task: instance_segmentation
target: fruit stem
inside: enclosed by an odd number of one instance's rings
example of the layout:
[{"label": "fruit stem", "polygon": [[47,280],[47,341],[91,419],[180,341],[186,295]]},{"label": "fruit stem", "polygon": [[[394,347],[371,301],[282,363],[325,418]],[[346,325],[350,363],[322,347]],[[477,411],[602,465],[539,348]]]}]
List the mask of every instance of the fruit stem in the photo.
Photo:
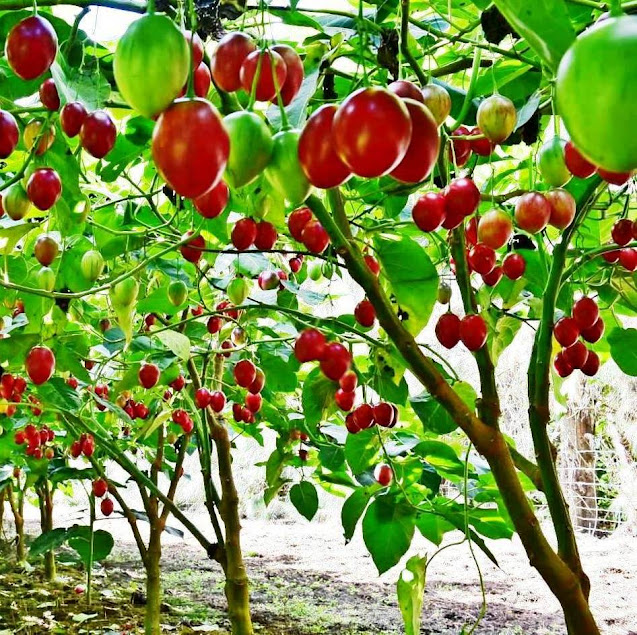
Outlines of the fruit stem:
[{"label": "fruit stem", "polygon": [[155,12],[155,0],[148,0],[147,5],[147,13],[152,16]]},{"label": "fruit stem", "polygon": [[468,88],[459,114],[457,118],[453,123],[449,125],[449,130],[455,130],[463,123],[469,111],[471,104],[480,69],[481,55],[481,49],[476,47],[471,70],[470,83]]},{"label": "fruit stem", "polygon": [[623,12],[622,9],[622,0],[610,0],[610,13],[612,17],[617,17],[621,16]]},{"label": "fruit stem", "polygon": [[[193,61],[194,54],[193,41],[196,34],[197,19],[194,4],[194,0],[188,0],[188,6],[191,37],[190,36],[189,47],[190,48],[189,55],[190,63],[189,68],[188,83],[186,95],[189,99],[193,99],[195,97],[194,88],[194,70],[195,72]],[[149,1],[154,3],[154,0]]]},{"label": "fruit stem", "polygon": [[292,127],[289,122],[286,110],[282,99],[281,92],[276,73],[274,56],[270,54],[270,60],[273,80],[275,87],[277,100],[277,104],[279,108],[281,116],[281,130],[284,131],[290,130]]},{"label": "fruit stem", "polygon": [[401,0],[401,20],[400,43],[400,49],[403,56],[416,75],[422,87],[423,87],[427,84],[428,80],[426,75],[409,49],[409,24],[410,0]]}]

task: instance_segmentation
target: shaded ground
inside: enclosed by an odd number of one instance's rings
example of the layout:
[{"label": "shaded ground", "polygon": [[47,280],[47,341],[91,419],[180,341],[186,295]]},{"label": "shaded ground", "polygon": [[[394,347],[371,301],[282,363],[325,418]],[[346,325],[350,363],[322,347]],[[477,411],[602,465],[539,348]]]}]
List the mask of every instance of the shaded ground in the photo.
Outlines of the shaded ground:
[{"label": "shaded ground", "polygon": [[[244,551],[251,581],[254,622],[262,635],[397,635],[403,632],[395,597],[395,570],[379,579],[359,537],[345,547],[338,528],[324,524],[282,524],[248,521],[244,533]],[[0,635],[12,633],[106,633],[139,632],[144,606],[137,606],[144,581],[136,550],[122,520],[102,525],[118,536],[116,550],[96,579],[96,615],[80,623],[82,613],[89,613],[73,590],[82,577],[76,569],[62,569],[60,583],[54,587],[43,585],[35,572],[20,576],[0,572]],[[494,551],[501,568],[497,570],[484,556],[477,557],[486,581],[487,613],[475,633],[487,635],[555,635],[564,633],[558,606],[521,555],[517,541],[494,543]],[[225,635],[227,631],[222,577],[218,565],[207,560],[197,545],[167,536],[164,549],[163,576],[165,590],[164,633],[210,632]],[[581,545],[593,584],[592,603],[605,635],[626,635],[637,628],[637,540],[629,537],[604,540],[583,537]],[[475,564],[465,546],[448,549],[435,558],[430,567],[423,616],[422,634],[458,635],[465,624],[472,625],[480,612],[481,596]],[[432,553],[431,546],[423,542],[420,551]],[[24,623],[24,616],[32,616],[30,622]],[[47,611],[54,616],[47,621]]]}]

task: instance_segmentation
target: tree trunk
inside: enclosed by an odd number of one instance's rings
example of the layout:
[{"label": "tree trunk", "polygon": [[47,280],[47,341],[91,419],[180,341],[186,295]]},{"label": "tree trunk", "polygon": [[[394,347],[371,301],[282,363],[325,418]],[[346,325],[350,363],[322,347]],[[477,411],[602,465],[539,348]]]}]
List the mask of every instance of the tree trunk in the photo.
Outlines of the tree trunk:
[{"label": "tree trunk", "polygon": [[230,441],[226,427],[216,426],[214,430],[221,482],[222,498],[220,511],[225,527],[225,594],[227,599],[229,616],[233,635],[253,635],[253,630],[250,613],[249,596],[249,584],[242,556],[240,537],[241,527],[239,513],[239,500],[233,477]]},{"label": "tree trunk", "polygon": [[[42,534],[53,530],[53,497],[47,482],[38,492],[40,505],[41,527]],[[44,563],[45,579],[51,582],[55,580],[56,576],[56,571],[55,554],[52,549],[44,554]]]},{"label": "tree trunk", "polygon": [[4,529],[4,518],[5,506],[6,490],[2,489],[0,492],[0,538],[4,537],[5,534]]},{"label": "tree trunk", "polygon": [[7,491],[9,504],[13,515],[16,535],[16,554],[18,562],[24,562],[26,558],[25,550],[24,531],[24,522],[23,513],[24,495],[23,491],[18,490],[17,501],[12,487],[10,485]]},{"label": "tree trunk", "polygon": [[144,563],[146,571],[146,601],[145,624],[145,635],[161,635],[161,625],[160,621],[161,613],[161,537],[162,529],[158,525],[158,521],[151,521],[151,526],[149,542]]}]

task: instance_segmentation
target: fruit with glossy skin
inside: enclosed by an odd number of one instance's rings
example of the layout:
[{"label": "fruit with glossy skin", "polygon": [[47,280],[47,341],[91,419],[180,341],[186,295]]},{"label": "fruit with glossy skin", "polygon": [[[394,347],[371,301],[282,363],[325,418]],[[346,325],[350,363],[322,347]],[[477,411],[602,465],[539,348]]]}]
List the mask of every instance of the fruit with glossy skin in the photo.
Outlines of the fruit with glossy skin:
[{"label": "fruit with glossy skin", "polygon": [[526,262],[523,256],[517,253],[509,253],[504,259],[502,263],[502,270],[505,276],[511,280],[516,280],[520,278],[524,275],[526,268]]},{"label": "fruit with glossy skin", "polygon": [[408,111],[412,125],[411,139],[406,153],[398,165],[390,172],[390,176],[403,183],[418,183],[424,180],[431,172],[437,160],[440,148],[440,138],[436,122],[428,109],[420,102],[410,99],[403,99]]},{"label": "fruit with glossy skin", "polygon": [[574,369],[568,362],[564,355],[564,351],[560,351],[554,358],[554,368],[557,373],[560,377],[565,378],[572,374]]},{"label": "fruit with glossy skin", "polygon": [[302,234],[302,241],[306,248],[313,253],[321,253],[326,249],[330,242],[330,238],[326,231],[318,220],[313,219],[308,222],[303,229]]},{"label": "fruit with glossy skin", "polygon": [[342,344],[335,342],[331,342],[326,345],[320,362],[320,366],[321,370],[326,377],[334,381],[338,381],[343,375],[343,374],[349,370],[351,362],[351,357],[349,352]]},{"label": "fruit with glossy skin", "polygon": [[117,283],[112,287],[110,295],[111,301],[114,305],[124,307],[131,306],[137,298],[139,290],[139,284],[133,277],[128,277]]},{"label": "fruit with glossy skin", "polygon": [[221,329],[223,325],[223,319],[218,316],[211,316],[207,323],[207,330],[210,334],[214,334],[218,333]]},{"label": "fruit with glossy skin", "polygon": [[254,381],[248,386],[248,392],[253,394],[257,394],[261,393],[265,385],[265,373],[261,369],[257,367]]},{"label": "fruit with glossy skin", "polygon": [[[197,263],[201,257],[206,246],[205,239],[200,235],[199,235],[180,246],[180,252],[184,259],[193,263]],[[189,231],[183,236],[186,237],[192,235],[193,231]]]},{"label": "fruit with glossy skin", "polygon": [[469,132],[470,136],[474,136],[476,137],[480,136],[483,137],[470,140],[470,146],[472,151],[479,156],[489,157],[494,151],[496,145],[484,136],[479,127],[474,127]]},{"label": "fruit with glossy skin", "polygon": [[275,50],[265,51],[256,50],[247,55],[240,68],[240,76],[241,86],[248,94],[252,93],[254,85],[256,101],[271,101],[284,85],[287,75],[287,67],[282,57]]},{"label": "fruit with glossy skin", "polygon": [[124,99],[134,110],[147,117],[151,118],[164,111],[179,94],[188,78],[190,63],[189,47],[183,33],[168,16],[160,14],[147,14],[132,22],[118,42],[113,61],[113,71],[118,90]]},{"label": "fruit with glossy skin", "polygon": [[561,59],[556,78],[556,105],[572,140],[582,154],[596,165],[613,172],[629,172],[637,167],[637,138],[625,132],[631,130],[637,115],[637,90],[634,79],[637,74],[637,17],[622,15],[599,22],[579,35]]},{"label": "fruit with glossy skin", "polygon": [[572,312],[572,315],[580,330],[584,330],[593,326],[599,318],[599,309],[597,304],[594,299],[584,296],[575,302]]},{"label": "fruit with glossy skin", "polygon": [[77,101],[65,104],[60,113],[60,124],[63,131],[68,137],[74,137],[79,134],[83,123],[86,118],[88,113],[82,103]]},{"label": "fruit with glossy skin", "polygon": [[280,88],[280,93],[282,101],[285,106],[289,105],[299,92],[304,78],[304,70],[302,61],[298,54],[292,47],[283,44],[279,44],[272,47],[272,50],[279,54],[285,63],[286,69],[286,75],[284,83]]},{"label": "fruit with glossy skin", "polygon": [[232,113],[223,118],[223,122],[230,141],[230,149],[226,171],[226,178],[230,186],[237,188],[248,184],[261,174],[271,160],[273,149],[273,139],[269,128],[262,117],[253,112],[241,111]]},{"label": "fruit with glossy skin", "polygon": [[194,401],[197,408],[204,409],[208,407],[211,402],[211,393],[206,387],[202,387],[195,391],[194,397]]},{"label": "fruit with glossy skin", "polygon": [[580,329],[575,320],[571,317],[561,317],[556,323],[553,330],[554,337],[562,347],[567,348],[573,345],[578,339],[580,335]]},{"label": "fruit with glossy skin", "polygon": [[29,352],[26,357],[25,364],[26,371],[32,382],[37,385],[41,385],[50,379],[55,370],[55,357],[53,353],[48,347],[42,346],[35,346]]},{"label": "fruit with glossy skin", "polygon": [[518,227],[529,233],[534,234],[540,232],[547,226],[551,216],[551,205],[544,195],[538,192],[528,192],[521,196],[516,203],[515,212],[515,221]]},{"label": "fruit with glossy skin", "polygon": [[149,363],[144,363],[140,368],[138,374],[138,378],[140,385],[146,389],[149,389],[157,385],[160,377],[160,371],[157,365]]},{"label": "fruit with glossy skin", "polygon": [[611,251],[607,251],[602,254],[602,258],[607,262],[613,264],[617,262],[618,262],[620,254],[620,250],[613,250]]},{"label": "fruit with glossy skin", "polygon": [[241,88],[240,69],[247,56],[256,50],[256,43],[247,35],[240,32],[233,32],[225,35],[219,42],[211,57],[210,65],[212,77],[216,85],[224,91],[233,92]]},{"label": "fruit with glossy skin", "polygon": [[114,504],[112,498],[103,498],[100,504],[100,508],[101,512],[104,516],[109,516],[113,513],[114,509]]},{"label": "fruit with glossy skin", "polygon": [[354,312],[355,320],[362,326],[368,328],[373,327],[376,317],[376,313],[374,307],[370,301],[366,299],[364,299],[356,305]]},{"label": "fruit with glossy skin", "polygon": [[593,175],[596,170],[596,166],[585,158],[579,151],[571,141],[567,141],[564,150],[564,158],[566,166],[573,176],[584,179]]},{"label": "fruit with glossy skin", "polygon": [[43,234],[37,240],[34,246],[34,254],[39,263],[44,266],[49,266],[55,259],[59,252],[59,246],[56,240],[49,235]]},{"label": "fruit with glossy skin", "polygon": [[373,256],[366,254],[364,256],[364,260],[367,266],[374,276],[378,276],[380,273],[380,265],[377,259]]},{"label": "fruit with glossy skin", "polygon": [[245,398],[245,406],[251,413],[255,414],[260,411],[262,404],[262,398],[261,394],[257,393],[248,393]]},{"label": "fruit with glossy skin", "polygon": [[200,196],[194,199],[193,203],[197,212],[203,217],[209,219],[216,218],[223,212],[227,205],[229,198],[229,189],[226,183],[221,179],[217,184]]},{"label": "fruit with glossy skin", "polygon": [[633,222],[626,218],[618,220],[614,225],[611,232],[611,236],[615,244],[624,247],[633,239]]},{"label": "fruit with glossy skin", "polygon": [[491,287],[495,287],[499,283],[503,276],[503,271],[501,265],[496,265],[488,274],[482,274],[482,279],[485,285]]},{"label": "fruit with glossy skin", "polygon": [[574,369],[580,369],[585,365],[589,352],[585,345],[580,341],[576,341],[576,342],[562,351],[566,362]]},{"label": "fruit with glossy skin", "polygon": [[10,156],[16,147],[19,140],[19,131],[17,123],[13,115],[5,110],[0,110],[0,159],[4,159]]},{"label": "fruit with glossy skin", "polygon": [[55,287],[56,281],[56,274],[51,268],[47,267],[43,267],[37,272],[36,277],[37,285],[42,289],[49,291],[53,291]]},{"label": "fruit with glossy skin", "polygon": [[619,254],[619,261],[622,266],[627,270],[631,272],[637,270],[637,249],[631,248],[629,249],[622,249]]},{"label": "fruit with glossy skin", "polygon": [[32,204],[38,209],[42,211],[46,211],[52,208],[58,201],[62,193],[62,183],[58,174],[53,168],[37,168],[31,175],[27,183],[27,195]]},{"label": "fruit with glossy skin", "polygon": [[39,88],[39,95],[42,105],[49,110],[56,111],[60,108],[60,100],[56,85],[53,79],[49,78],[42,83]]},{"label": "fruit with glossy skin", "polygon": [[632,176],[632,172],[620,172],[622,173],[608,171],[601,168],[597,168],[596,172],[603,180],[612,185],[621,186],[625,184],[629,181]]},{"label": "fruit with glossy skin", "polygon": [[137,402],[134,407],[134,417],[143,420],[147,419],[150,413],[149,408],[143,403]]},{"label": "fruit with glossy skin", "polygon": [[31,150],[37,140],[37,146],[35,152],[37,156],[43,155],[54,143],[56,134],[55,127],[51,126],[44,128],[44,122],[37,120],[33,120],[26,125],[23,134],[23,141],[27,150]]},{"label": "fruit with glossy skin", "polygon": [[92,481],[92,492],[95,497],[101,498],[107,493],[108,489],[108,483],[104,479],[100,478]]},{"label": "fruit with glossy skin", "polygon": [[338,156],[335,149],[333,121],[338,108],[335,104],[325,104],[319,108],[309,117],[302,131],[299,139],[298,154],[301,167],[310,183],[316,187],[326,189],[341,185],[351,177],[352,172]]},{"label": "fruit with glossy skin", "polygon": [[280,281],[278,276],[276,272],[272,271],[264,271],[259,274],[258,279],[258,285],[261,290],[267,291],[275,289],[279,287]]},{"label": "fruit with glossy skin", "polygon": [[206,98],[209,92],[212,81],[210,71],[207,65],[202,61],[195,70],[193,74],[193,86],[195,97]]},{"label": "fruit with glossy skin", "polygon": [[370,87],[359,89],[345,99],[334,117],[332,129],[336,152],[344,164],[356,175],[369,178],[381,176],[390,172],[402,161],[408,149],[412,132],[412,125],[408,109],[402,100],[392,93],[383,88]]},{"label": "fruit with glossy skin", "polygon": [[27,213],[31,207],[31,203],[21,182],[16,182],[4,191],[2,200],[4,209],[9,217],[13,220],[21,220]]},{"label": "fruit with glossy skin", "polygon": [[195,69],[202,63],[204,55],[204,44],[197,32],[193,32],[185,28],[182,32],[183,36],[189,47],[189,55],[192,68]]},{"label": "fruit with glossy skin", "polygon": [[235,223],[231,233],[231,241],[235,248],[240,251],[246,250],[253,245],[257,235],[257,225],[252,218],[243,218]]},{"label": "fruit with glossy skin", "polygon": [[240,361],[234,366],[233,373],[236,384],[241,387],[246,388],[252,384],[256,377],[256,368],[250,360],[245,359]]},{"label": "fruit with glossy skin", "polygon": [[153,159],[158,170],[166,182],[176,193],[189,198],[196,198],[204,194],[219,182],[227,163],[230,150],[230,140],[217,111],[211,103],[202,99],[178,99],[161,114],[154,128],[151,147]]},{"label": "fruit with glossy skin", "polygon": [[417,101],[424,104],[424,98],[421,91],[413,82],[406,80],[396,80],[388,85],[386,89],[403,99],[409,99]]},{"label": "fruit with glossy skin", "polygon": [[261,221],[256,224],[256,234],[254,240],[254,244],[257,249],[261,251],[270,251],[274,246],[278,237],[278,234],[275,227],[270,223],[266,221]]},{"label": "fruit with glossy skin", "polygon": [[464,177],[455,179],[449,183],[444,192],[445,202],[445,208],[447,217],[458,217],[465,218],[473,214],[478,208],[480,201],[480,192],[472,179],[468,177]]},{"label": "fruit with glossy skin", "polygon": [[226,292],[232,304],[237,305],[243,304],[249,295],[250,290],[250,286],[247,280],[240,276],[233,279],[228,285]]},{"label": "fruit with glossy skin", "polygon": [[392,469],[389,465],[385,464],[380,464],[375,467],[374,473],[374,478],[381,486],[386,487],[390,485],[393,480],[393,473]]},{"label": "fruit with glossy skin", "polygon": [[442,125],[449,115],[451,111],[451,99],[447,90],[443,87],[434,83],[430,83],[422,89],[422,94],[424,103],[430,111],[438,125]]},{"label": "fruit with glossy skin", "polygon": [[593,351],[589,350],[586,362],[582,365],[580,369],[583,374],[591,377],[596,375],[599,370],[600,364],[600,359],[598,355]]},{"label": "fruit with glossy skin", "polygon": [[484,320],[480,315],[472,314],[464,317],[460,323],[460,338],[463,343],[470,351],[475,352],[482,348],[486,344],[488,332],[487,326]]},{"label": "fruit with glossy skin", "polygon": [[300,363],[312,361],[322,360],[326,351],[326,340],[324,335],[316,329],[310,328],[303,331],[296,340],[294,348],[294,352],[297,359]]},{"label": "fruit with glossy skin", "polygon": [[477,227],[477,236],[479,241],[484,244],[493,249],[498,249],[504,246],[509,240],[513,232],[513,224],[509,215],[503,211],[498,209],[492,209],[482,216],[479,221]]},{"label": "fruit with glossy skin", "polygon": [[182,305],[187,300],[188,294],[188,289],[185,283],[180,280],[174,280],[169,285],[167,291],[168,299],[173,306],[178,307]]},{"label": "fruit with glossy skin", "polygon": [[89,154],[95,158],[100,159],[106,156],[114,147],[117,135],[117,131],[114,123],[109,113],[102,110],[96,110],[85,117],[80,130],[80,144]]},{"label": "fruit with glossy skin", "polygon": [[355,371],[349,370],[340,377],[339,381],[339,385],[342,390],[346,392],[352,392],[356,389],[358,382],[358,378]]},{"label": "fruit with glossy skin", "polygon": [[509,137],[515,128],[517,117],[515,106],[511,100],[499,94],[494,94],[481,102],[478,108],[476,118],[478,126],[487,139],[494,143],[501,143]]},{"label": "fruit with glossy skin", "polygon": [[600,340],[604,333],[605,329],[605,325],[601,317],[592,326],[588,328],[581,331],[581,335],[584,340],[590,343],[595,343]]},{"label": "fruit with glossy skin", "polygon": [[361,430],[367,429],[371,427],[375,424],[373,407],[370,405],[365,403],[356,408],[353,413],[353,419],[356,426]]},{"label": "fruit with glossy skin", "polygon": [[287,224],[290,235],[297,241],[302,242],[303,238],[302,234],[305,227],[313,218],[313,213],[309,208],[303,207],[292,212],[288,217]]},{"label": "fruit with glossy skin", "polygon": [[435,328],[435,333],[438,340],[445,348],[450,349],[454,348],[460,340],[460,318],[452,313],[448,312],[440,316]]},{"label": "fruit with glossy skin", "polygon": [[571,174],[566,165],[565,158],[565,141],[555,135],[553,138],[543,144],[538,154],[538,167],[545,182],[552,187],[561,187],[567,183],[571,178]]},{"label": "fruit with glossy skin", "polygon": [[345,412],[349,412],[353,407],[356,397],[355,392],[351,391],[345,391],[340,387],[336,392],[334,396],[335,401],[338,407]]},{"label": "fruit with glossy skin", "polygon": [[274,134],[271,158],[263,173],[272,186],[274,190],[281,194],[292,206],[298,206],[308,197],[311,191],[311,186],[300,164],[298,148],[301,132],[297,130],[285,130]]},{"label": "fruit with glossy skin", "polygon": [[374,419],[377,425],[388,428],[394,427],[396,420],[396,412],[395,408],[391,403],[381,402],[373,407],[373,413]]},{"label": "fruit with glossy skin", "polygon": [[220,391],[215,391],[210,394],[210,405],[213,410],[218,413],[224,409],[226,401],[226,398],[224,393]]},{"label": "fruit with glossy skin", "polygon": [[472,270],[482,275],[487,275],[494,269],[497,257],[495,251],[490,247],[481,243],[479,243],[470,250],[468,257],[469,264]]},{"label": "fruit with glossy skin", "polygon": [[544,195],[551,208],[549,223],[552,226],[562,230],[571,225],[576,213],[576,202],[572,195],[566,190],[560,188],[555,190],[548,191]]},{"label": "fruit with glossy skin", "polygon": [[452,290],[450,286],[445,282],[441,282],[438,289],[437,297],[437,301],[442,304],[448,304],[451,300],[452,294]]},{"label": "fruit with glossy skin", "polygon": [[28,80],[35,79],[47,71],[54,61],[57,53],[57,35],[51,23],[43,17],[38,15],[33,15],[20,21],[10,30],[5,43],[5,53],[9,66],[21,79]]},{"label": "fruit with glossy skin", "polygon": [[[460,167],[466,164],[470,157],[472,152],[470,141],[466,139],[452,138],[448,151],[448,155],[449,161]],[[470,130],[465,126],[460,126],[452,132],[452,137],[462,137],[470,135]]]}]

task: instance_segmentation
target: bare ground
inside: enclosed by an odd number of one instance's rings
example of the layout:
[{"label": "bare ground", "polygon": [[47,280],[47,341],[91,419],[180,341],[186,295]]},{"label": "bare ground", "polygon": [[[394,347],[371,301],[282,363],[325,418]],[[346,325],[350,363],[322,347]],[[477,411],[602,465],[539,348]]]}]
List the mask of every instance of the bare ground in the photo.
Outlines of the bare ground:
[{"label": "bare ground", "polygon": [[[339,527],[325,523],[293,523],[245,521],[243,544],[250,581],[254,620],[261,635],[397,635],[403,632],[394,590],[399,567],[379,578],[359,535],[346,546]],[[119,633],[126,623],[134,634],[141,623],[143,607],[139,605],[144,573],[126,523],[120,519],[99,523],[117,536],[117,548],[96,580],[98,601],[101,605],[99,617],[80,625],[69,620],[83,610],[71,589],[81,580],[77,571],[62,569],[61,583],[54,592],[66,596],[58,602],[56,618],[63,623],[65,610],[68,616],[67,625],[60,632],[31,623],[27,630],[7,630],[9,608],[1,600],[16,594],[14,577],[0,576],[0,633]],[[517,540],[490,543],[501,568],[496,568],[484,555],[477,556],[485,581],[487,612],[475,633],[487,635],[555,635],[565,633],[558,604],[529,565]],[[193,540],[166,536],[163,559],[166,633],[216,632],[220,635],[227,632],[222,574],[217,564],[208,560]],[[592,580],[592,605],[605,635],[626,635],[637,630],[637,538],[617,535],[603,540],[585,536],[579,537],[583,557]],[[476,621],[483,603],[476,568],[466,544],[443,551],[429,566],[423,617],[422,634],[456,635]],[[19,582],[25,589],[21,596],[38,595],[33,587],[45,586],[34,573]],[[431,544],[417,541],[412,552],[434,554]],[[38,615],[37,603],[28,606],[29,612]],[[118,632],[108,629],[118,624]]]}]

